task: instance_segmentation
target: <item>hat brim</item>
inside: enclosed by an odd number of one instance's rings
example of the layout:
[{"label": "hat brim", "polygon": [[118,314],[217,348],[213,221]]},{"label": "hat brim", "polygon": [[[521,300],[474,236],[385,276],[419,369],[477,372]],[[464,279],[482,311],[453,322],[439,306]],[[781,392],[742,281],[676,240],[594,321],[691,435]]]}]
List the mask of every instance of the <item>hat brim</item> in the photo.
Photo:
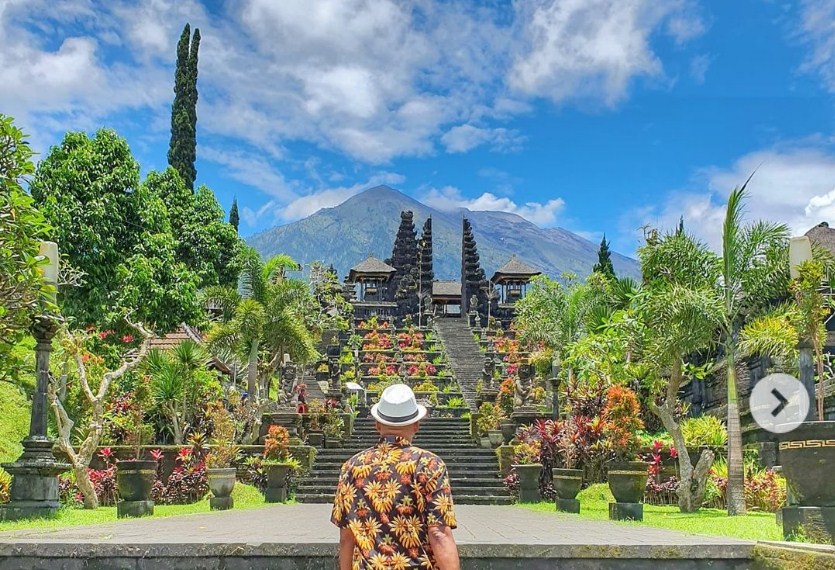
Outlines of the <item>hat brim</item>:
[{"label": "hat brim", "polygon": [[417,404],[418,414],[414,417],[401,422],[394,422],[381,418],[378,411],[379,403],[373,405],[370,411],[373,418],[381,424],[394,427],[411,425],[420,421],[427,415],[427,409],[424,405]]}]

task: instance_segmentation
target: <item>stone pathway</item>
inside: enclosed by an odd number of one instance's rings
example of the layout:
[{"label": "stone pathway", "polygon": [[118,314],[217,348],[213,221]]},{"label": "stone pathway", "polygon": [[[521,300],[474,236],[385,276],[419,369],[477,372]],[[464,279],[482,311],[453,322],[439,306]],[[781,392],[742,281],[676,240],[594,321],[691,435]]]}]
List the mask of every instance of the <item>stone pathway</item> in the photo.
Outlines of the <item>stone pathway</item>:
[{"label": "stone pathway", "polygon": [[[749,556],[754,543],[732,539],[692,535],[655,528],[588,520],[561,514],[537,512],[510,506],[462,505],[455,507],[460,525],[454,534],[464,553],[469,551],[483,554],[488,551],[507,556],[515,552],[521,557],[526,547],[535,546],[536,555],[563,558],[597,558],[602,556],[654,558],[673,557],[708,559],[713,558],[740,558]],[[255,509],[165,518],[122,521],[101,525],[53,530],[20,530],[0,532],[0,556],[27,549],[26,545],[40,549],[71,549],[79,556],[85,544],[102,554],[102,546],[139,548],[150,545],[192,547],[197,544],[204,553],[214,545],[247,550],[282,544],[298,547],[335,545],[338,533],[329,521],[330,506],[322,504],[290,504]]]}]

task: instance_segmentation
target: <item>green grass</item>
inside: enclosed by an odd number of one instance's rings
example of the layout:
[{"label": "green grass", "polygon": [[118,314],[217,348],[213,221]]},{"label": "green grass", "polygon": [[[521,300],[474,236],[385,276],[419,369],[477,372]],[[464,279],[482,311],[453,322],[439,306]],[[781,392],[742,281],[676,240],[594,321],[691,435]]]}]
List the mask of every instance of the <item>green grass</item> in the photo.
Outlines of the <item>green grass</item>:
[{"label": "green grass", "polygon": [[[644,522],[620,522],[616,524],[639,525],[661,528],[694,534],[720,536],[750,540],[783,540],[781,529],[776,525],[774,513],[753,512],[743,516],[729,517],[726,511],[715,509],[702,509],[697,513],[684,514],[680,512],[677,506],[666,506],[644,505]],[[585,489],[578,495],[581,505],[580,517],[588,519],[608,520],[608,503],[614,500],[605,484],[597,484]],[[550,502],[518,505],[522,508],[545,512],[555,512],[555,505]]]},{"label": "green grass", "polygon": [[0,463],[13,461],[18,458],[22,450],[20,442],[28,433],[30,416],[31,403],[23,390],[8,382],[0,382]]},{"label": "green grass", "polygon": [[[111,523],[117,521],[116,511],[115,507],[101,507],[95,510],[87,510],[79,508],[66,508],[61,510],[55,518],[43,519],[37,519],[9,522],[0,522],[0,532],[27,529],[41,529],[45,530],[77,526]],[[235,486],[232,495],[234,499],[234,510],[240,510],[253,509],[266,506],[263,496],[257,488],[239,482]],[[196,503],[188,505],[156,505],[153,518],[210,513],[208,498]]]}]

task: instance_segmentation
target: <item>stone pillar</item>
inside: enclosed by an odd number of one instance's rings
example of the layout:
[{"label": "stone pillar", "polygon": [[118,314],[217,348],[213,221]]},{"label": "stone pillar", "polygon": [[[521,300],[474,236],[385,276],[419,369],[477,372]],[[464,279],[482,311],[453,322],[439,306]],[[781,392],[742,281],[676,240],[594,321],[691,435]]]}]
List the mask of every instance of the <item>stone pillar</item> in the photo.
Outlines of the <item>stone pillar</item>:
[{"label": "stone pillar", "polygon": [[813,356],[813,346],[810,339],[804,338],[798,343],[799,357],[798,355],[799,379],[807,391],[809,398],[809,404],[808,413],[805,421],[814,421],[817,419],[816,415],[817,405],[816,407],[815,374],[815,368]]},{"label": "stone pillar", "polygon": [[37,382],[33,400],[29,434],[22,443],[24,449],[22,455],[15,463],[4,464],[3,468],[13,476],[11,491],[11,500],[8,504],[0,506],[0,520],[13,520],[36,517],[48,517],[54,515],[60,507],[57,475],[71,468],[68,464],[57,462],[52,454],[53,442],[47,435],[48,408],[47,397],[49,382],[49,362],[53,339],[58,329],[58,320],[51,316],[40,316],[35,318],[32,330],[36,340],[36,362]]}]

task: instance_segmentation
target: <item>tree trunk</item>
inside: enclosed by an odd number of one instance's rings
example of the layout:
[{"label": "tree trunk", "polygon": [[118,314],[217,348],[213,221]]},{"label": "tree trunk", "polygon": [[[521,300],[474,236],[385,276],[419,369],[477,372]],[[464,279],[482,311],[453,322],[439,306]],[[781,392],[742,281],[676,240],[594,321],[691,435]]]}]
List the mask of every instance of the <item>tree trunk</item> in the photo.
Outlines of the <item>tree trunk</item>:
[{"label": "tree trunk", "polygon": [[183,430],[181,426],[175,404],[170,402],[165,408],[167,412],[168,417],[171,422],[172,433],[174,438],[174,443],[177,445],[182,445],[184,441],[184,437]]},{"label": "tree trunk", "polygon": [[97,509],[99,505],[99,501],[94,488],[90,480],[87,465],[83,465],[81,466],[74,466],[73,471],[76,480],[76,484],[83,496],[83,504],[85,509]]},{"label": "tree trunk", "polygon": [[248,397],[254,401],[258,401],[258,372],[257,368],[258,362],[258,349],[259,345],[258,341],[253,341],[251,346],[248,363],[247,385]]},{"label": "tree trunk", "polygon": [[659,406],[650,401],[650,409],[658,416],[665,428],[671,436],[678,454],[678,461],[680,473],[680,481],[677,493],[680,512],[688,513],[697,512],[702,506],[707,478],[714,459],[714,453],[709,450],[703,450],[695,468],[691,461],[680,425],[675,420],[675,408],[678,391],[682,378],[682,359],[676,359],[673,363],[666,397],[663,405]]},{"label": "tree trunk", "polygon": [[744,471],[742,447],[742,438],[738,402],[736,376],[736,360],[735,347],[732,342],[725,345],[727,368],[727,398],[728,402],[727,417],[728,441],[728,477],[726,497],[728,514],[732,516],[745,514],[746,510],[744,491]]}]

